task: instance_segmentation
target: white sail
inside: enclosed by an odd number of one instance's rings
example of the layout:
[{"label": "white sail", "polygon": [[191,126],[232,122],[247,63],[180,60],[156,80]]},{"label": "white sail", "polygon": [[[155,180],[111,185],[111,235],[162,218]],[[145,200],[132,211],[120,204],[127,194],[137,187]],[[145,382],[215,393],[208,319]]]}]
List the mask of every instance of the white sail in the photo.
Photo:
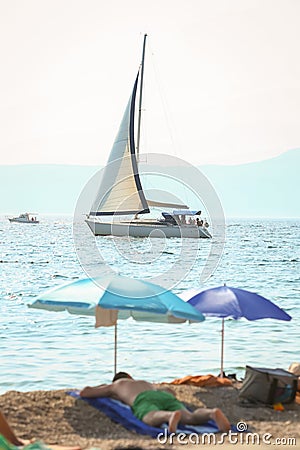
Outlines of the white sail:
[{"label": "white sail", "polygon": [[135,149],[134,128],[135,106],[136,93],[138,80],[137,76],[132,93],[127,106],[106,167],[105,167],[103,176],[98,193],[92,207],[90,214],[91,216],[112,215],[124,215],[149,212],[148,205],[143,192],[139,176],[138,171]]}]

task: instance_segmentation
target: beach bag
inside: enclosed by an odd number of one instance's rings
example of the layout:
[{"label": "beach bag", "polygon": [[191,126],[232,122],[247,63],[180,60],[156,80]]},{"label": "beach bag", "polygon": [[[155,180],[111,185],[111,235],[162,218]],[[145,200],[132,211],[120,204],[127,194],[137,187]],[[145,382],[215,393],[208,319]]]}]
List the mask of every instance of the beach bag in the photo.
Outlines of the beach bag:
[{"label": "beach bag", "polygon": [[241,403],[258,403],[272,405],[279,403],[289,403],[295,400],[297,389],[297,377],[292,373],[282,369],[254,368],[255,367],[246,366],[246,371],[242,386],[239,392],[239,399]]}]

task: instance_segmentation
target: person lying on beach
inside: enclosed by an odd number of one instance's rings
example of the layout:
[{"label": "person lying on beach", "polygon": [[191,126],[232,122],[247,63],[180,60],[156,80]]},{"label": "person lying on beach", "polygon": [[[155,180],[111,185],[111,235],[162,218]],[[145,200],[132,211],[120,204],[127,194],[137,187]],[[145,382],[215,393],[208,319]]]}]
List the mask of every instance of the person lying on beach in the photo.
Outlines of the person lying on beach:
[{"label": "person lying on beach", "polygon": [[[27,440],[19,439],[14,432],[2,412],[0,410],[0,434],[10,443],[16,446],[22,446],[22,447],[31,443],[35,441],[33,440]],[[48,445],[46,443],[45,447],[46,447],[53,450],[81,450],[81,447],[77,446],[72,446]]]},{"label": "person lying on beach", "polygon": [[130,406],[134,415],[148,425],[156,427],[160,426],[164,423],[168,423],[168,428],[169,432],[175,432],[179,423],[190,425],[199,425],[204,423],[211,419],[215,421],[220,431],[225,432],[230,430],[230,423],[221,410],[217,408],[210,409],[204,408],[199,408],[192,412],[188,411],[180,401],[176,399],[173,391],[168,388],[162,388],[157,385],[141,380],[134,380],[130,375],[125,372],[120,372],[114,376],[112,384],[105,384],[93,387],[88,386],[81,390],[80,395],[82,397],[94,398],[101,397],[110,397],[118,400]]}]

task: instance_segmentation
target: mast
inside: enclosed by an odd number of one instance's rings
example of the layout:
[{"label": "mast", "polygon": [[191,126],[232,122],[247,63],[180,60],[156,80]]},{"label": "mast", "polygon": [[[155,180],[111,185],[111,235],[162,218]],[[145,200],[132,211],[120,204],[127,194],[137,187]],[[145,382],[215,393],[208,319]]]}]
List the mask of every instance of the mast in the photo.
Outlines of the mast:
[{"label": "mast", "polygon": [[140,89],[139,105],[138,116],[138,120],[137,137],[136,154],[139,155],[140,139],[141,120],[142,102],[143,81],[144,70],[145,52],[147,34],[144,35],[143,50],[142,55],[141,70]]}]

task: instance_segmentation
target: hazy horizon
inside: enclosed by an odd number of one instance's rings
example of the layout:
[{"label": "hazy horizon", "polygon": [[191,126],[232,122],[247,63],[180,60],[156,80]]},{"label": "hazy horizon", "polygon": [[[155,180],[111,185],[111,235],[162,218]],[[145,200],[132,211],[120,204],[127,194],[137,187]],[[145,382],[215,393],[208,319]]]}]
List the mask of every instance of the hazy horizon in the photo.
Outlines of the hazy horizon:
[{"label": "hazy horizon", "polygon": [[[300,165],[300,148],[282,154],[276,157],[263,161],[239,165],[211,165],[199,166],[199,170],[208,178],[220,199],[226,217],[239,218],[258,218],[262,217],[275,218],[295,218],[300,217],[300,205],[298,199],[298,169]],[[28,165],[20,165],[0,166],[0,190],[2,194],[0,209],[3,214],[11,214],[15,215],[27,211],[36,211],[37,213],[72,214],[75,209],[77,200],[83,188],[100,167],[94,166],[63,165],[59,164],[43,165]]]},{"label": "hazy horizon", "polygon": [[[85,167],[99,169],[105,166],[104,165],[94,164],[87,164],[65,163],[42,163],[38,162],[28,163],[16,163],[12,162],[7,164],[0,164],[0,167],[11,166],[35,166],[39,165],[46,166],[66,166]],[[225,166],[223,167],[232,166],[241,166],[250,165],[253,163],[262,162],[274,159],[283,155],[291,152],[295,152],[299,151],[299,148],[295,148],[280,152],[279,154],[270,156],[263,159],[259,159],[243,163],[235,163],[231,162],[223,163],[218,163],[218,162],[206,164],[199,165],[198,167],[214,166]]]},{"label": "hazy horizon", "polygon": [[202,0],[152,0],[129,0],[125,3],[119,0],[108,2],[93,0],[85,3],[81,0],[49,1],[30,0],[1,3],[0,10],[0,51],[2,66],[0,77],[0,122],[2,126],[0,137],[0,164],[44,164],[105,165],[141,60],[143,33],[149,33],[146,51],[145,88],[143,111],[142,147],[145,154],[158,151],[177,156],[195,165],[218,164],[239,164],[266,159],[298,147],[300,143],[299,117],[300,113],[300,62],[298,55],[300,3],[289,0],[245,0],[241,2],[237,0],[206,2]]},{"label": "hazy horizon", "polygon": [[208,2],[201,0],[127,0],[125,4],[120,0],[103,1],[59,0],[1,2],[0,9],[0,53],[2,64],[0,75],[0,150],[0,185],[2,196],[0,209],[16,214],[25,210],[72,213],[82,188],[94,172],[106,164],[140,65],[144,33],[147,33],[143,102],[142,106],[141,153],[161,153],[177,157],[201,169],[213,185],[221,200],[226,216],[235,217],[299,217],[298,177],[300,138],[300,61],[298,55],[300,3],[289,0],[236,0]]}]

